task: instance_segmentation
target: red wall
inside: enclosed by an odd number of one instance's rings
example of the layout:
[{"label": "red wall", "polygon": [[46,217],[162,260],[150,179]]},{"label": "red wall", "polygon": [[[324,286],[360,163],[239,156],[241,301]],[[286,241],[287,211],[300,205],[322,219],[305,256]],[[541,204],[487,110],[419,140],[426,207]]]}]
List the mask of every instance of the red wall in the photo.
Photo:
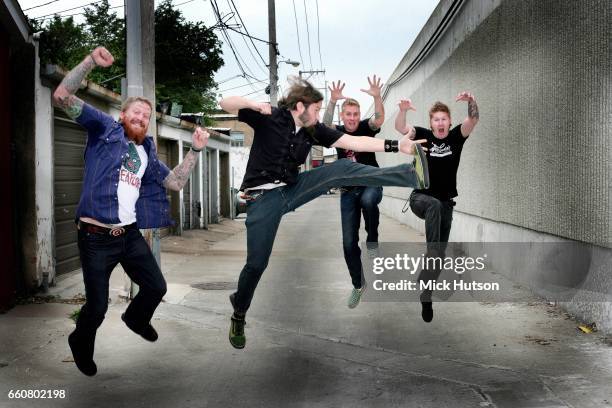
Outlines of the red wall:
[{"label": "red wall", "polygon": [[13,216],[13,199],[12,194],[13,190],[11,168],[11,147],[10,78],[9,41],[8,36],[0,27],[0,172],[3,182],[3,196],[0,201],[0,310],[7,308],[14,301],[16,268],[14,251],[12,214]]}]

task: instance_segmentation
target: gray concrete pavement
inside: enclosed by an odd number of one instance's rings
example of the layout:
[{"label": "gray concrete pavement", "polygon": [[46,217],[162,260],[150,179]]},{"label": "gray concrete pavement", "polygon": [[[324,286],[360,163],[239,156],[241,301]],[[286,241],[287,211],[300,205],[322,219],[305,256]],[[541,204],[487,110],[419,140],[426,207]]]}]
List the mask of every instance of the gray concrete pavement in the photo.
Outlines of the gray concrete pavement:
[{"label": "gray concrete pavement", "polygon": [[[91,379],[80,374],[71,361],[66,339],[74,324],[67,317],[77,306],[56,303],[18,306],[0,318],[0,407],[76,406],[105,407],[217,407],[221,406],[278,407],[603,407],[612,405],[612,342],[599,334],[581,334],[576,329],[577,323],[558,309],[541,301],[521,304],[435,303],[435,320],[428,325],[421,320],[419,303],[363,303],[351,311],[345,305],[351,286],[342,255],[338,196],[323,197],[285,217],[279,231],[270,264],[261,281],[247,319],[247,348],[234,351],[227,341],[230,306],[227,299],[246,257],[243,221],[227,221],[213,233],[197,231],[163,240],[163,268],[170,290],[152,322],[161,335],[157,343],[149,344],[125,328],[119,317],[126,304],[114,300],[99,332],[95,357],[100,371]],[[424,240],[420,234],[382,216],[380,242]],[[66,399],[9,400],[7,394],[10,389],[66,390]],[[66,279],[55,291],[63,296],[79,292],[78,277]],[[112,286],[120,284],[114,276]]]}]

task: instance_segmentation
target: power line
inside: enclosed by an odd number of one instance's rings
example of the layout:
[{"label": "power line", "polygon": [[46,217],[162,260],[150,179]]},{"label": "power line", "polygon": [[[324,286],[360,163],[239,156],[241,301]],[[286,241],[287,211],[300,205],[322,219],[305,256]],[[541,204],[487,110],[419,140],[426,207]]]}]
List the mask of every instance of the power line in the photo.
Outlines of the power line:
[{"label": "power line", "polygon": [[[265,66],[265,62],[261,56],[261,54],[259,54],[264,64],[263,69],[261,64],[251,50],[251,48],[246,39],[245,36],[240,36],[243,41],[249,53],[255,62],[257,67],[266,75],[267,73]],[[227,0],[227,3],[230,8],[230,12],[232,13],[232,17],[237,24],[239,22],[238,21],[235,16],[238,15],[236,9],[236,13],[231,12],[232,8],[233,0],[231,4],[230,1],[231,0]],[[259,53],[252,40],[251,38],[251,42],[255,48],[255,50]],[[245,26],[245,30],[246,32],[246,28]],[[242,22],[241,18],[240,21]]]},{"label": "power line", "polygon": [[25,9],[21,10],[25,12],[26,11],[34,9],[48,5],[56,2],[60,0],[53,0],[46,3],[35,6]]},{"label": "power line", "polygon": [[243,97],[248,96],[253,94],[257,94],[265,91],[267,87],[265,88],[263,88],[259,90],[256,90],[252,92],[242,95],[241,96]]},{"label": "power line", "polygon": [[[230,88],[225,89],[223,90],[219,90],[218,93],[221,93],[240,88],[251,85],[251,84],[245,84],[243,85],[237,86]],[[252,84],[259,83],[263,82],[267,82],[267,80],[260,80],[252,82]]]},{"label": "power line", "polygon": [[244,68],[241,63],[236,51],[233,46],[228,34],[225,29],[225,25],[219,11],[218,6],[215,0],[210,0],[213,11],[216,18],[220,26],[222,34],[226,40],[233,54],[239,68],[245,78],[250,85],[254,89],[253,85],[248,78],[249,77],[259,80],[253,76],[248,74],[247,74]]},{"label": "power line", "polygon": [[295,0],[292,0],[293,2],[294,15],[296,27],[296,31],[298,46],[298,48],[300,56],[300,62],[303,67],[304,67],[302,54],[300,41],[299,30],[297,15],[295,3]]},{"label": "power line", "polygon": [[318,49],[320,61],[320,69],[323,70],[322,58],[321,51],[320,34],[320,30],[319,25],[320,27],[319,11],[318,0],[315,0],[316,4],[316,8],[317,14],[316,12],[317,20],[317,35]]},{"label": "power line", "polygon": [[257,47],[253,41],[253,39],[247,29],[245,24],[244,23],[236,6],[235,5],[233,0],[229,0],[234,8],[239,19],[241,23],[255,50],[261,59],[264,64],[264,66],[267,65],[265,60],[259,51]]},{"label": "power line", "polygon": [[311,49],[310,40],[309,27],[307,11],[306,6],[306,1],[304,0],[303,1],[305,15],[306,25],[307,35],[308,45],[308,49],[310,64],[310,68],[312,71],[312,62]]},{"label": "power line", "polygon": [[99,0],[97,1],[91,2],[83,5],[63,10],[59,11],[49,14],[41,16],[35,17],[34,20],[42,19],[48,17],[53,16],[69,11],[71,11],[83,8],[88,6],[97,4],[102,2],[104,0]]}]

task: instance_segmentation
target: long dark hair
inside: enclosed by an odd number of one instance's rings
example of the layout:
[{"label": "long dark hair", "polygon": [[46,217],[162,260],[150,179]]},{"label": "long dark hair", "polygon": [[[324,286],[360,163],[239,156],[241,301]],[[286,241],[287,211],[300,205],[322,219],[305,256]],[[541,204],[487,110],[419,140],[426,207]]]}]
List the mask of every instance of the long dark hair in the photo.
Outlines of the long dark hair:
[{"label": "long dark hair", "polygon": [[306,108],[312,103],[316,103],[324,99],[320,91],[307,81],[296,77],[290,80],[291,86],[285,97],[278,102],[279,107],[291,110],[295,110],[298,102],[302,102]]}]

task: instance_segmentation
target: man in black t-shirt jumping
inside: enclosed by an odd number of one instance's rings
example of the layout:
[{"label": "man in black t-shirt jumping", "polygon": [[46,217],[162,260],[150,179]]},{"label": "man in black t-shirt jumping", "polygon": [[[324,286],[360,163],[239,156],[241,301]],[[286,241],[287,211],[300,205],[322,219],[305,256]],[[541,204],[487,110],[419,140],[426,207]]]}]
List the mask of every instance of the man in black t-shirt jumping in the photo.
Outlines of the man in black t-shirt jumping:
[{"label": "man in black t-shirt jumping", "polygon": [[[428,250],[428,256],[443,258],[451,229],[453,208],[455,204],[453,198],[458,195],[456,187],[456,177],[463,145],[479,121],[479,110],[473,95],[468,92],[462,92],[456,97],[456,101],[468,101],[468,115],[461,124],[451,129],[451,116],[448,106],[438,101],[429,109],[430,129],[415,127],[406,124],[406,113],[410,110],[416,110],[410,100],[402,100],[399,104],[399,110],[395,123],[396,130],[403,134],[411,134],[413,138],[428,140],[424,145],[428,150],[427,155],[430,179],[430,187],[425,189],[414,189],[410,197],[410,207],[413,213],[425,221],[426,238]],[[430,322],[433,318],[433,311],[431,299],[431,291],[426,290],[421,294],[422,312],[423,321]],[[420,279],[425,280],[437,279],[441,271],[424,269],[421,274]]]},{"label": "man in black t-shirt jumping", "polygon": [[[378,242],[378,229],[380,214],[378,205],[382,199],[382,186],[362,187],[357,186],[344,188],[341,194],[341,216],[344,257],[351,277],[353,288],[348,299],[348,308],[355,308],[359,303],[364,288],[361,255],[361,251],[359,247],[359,233],[361,216],[363,212],[365,227],[367,235],[366,242],[367,247],[375,246]],[[340,81],[333,82],[329,89],[331,93],[329,102],[323,118],[323,124],[332,127],[333,114],[337,101],[344,99],[339,116],[344,125],[335,125],[335,129],[350,135],[358,135],[372,137],[379,133],[384,120],[384,107],[381,96],[381,79],[374,75],[372,79],[368,78],[369,88],[361,90],[374,98],[374,115],[367,119],[361,120],[360,105],[358,101],[352,98],[347,98],[342,94],[345,84]],[[337,148],[338,159],[346,158],[355,162],[379,168],[374,152],[358,152]]]},{"label": "man in black t-shirt jumping", "polygon": [[[426,157],[419,145],[426,140],[411,140],[412,134],[406,135],[400,140],[386,140],[348,135],[319,123],[319,118],[323,97],[321,93],[306,81],[296,79],[277,108],[236,96],[222,99],[219,105],[227,112],[238,115],[238,119],[254,128],[254,136],[243,183],[241,187],[247,201],[247,259],[239,277],[237,289],[229,298],[234,310],[230,323],[229,340],[234,348],[244,348],[246,340],[244,330],[246,313],[249,308],[257,285],[268,264],[277,231],[283,215],[294,210],[328,191],[331,187],[389,185],[416,188],[427,188],[429,184]],[[307,157],[312,145],[341,148],[358,152],[401,152],[407,154],[416,154],[414,163],[378,169],[344,159],[299,174],[299,167]]]}]

